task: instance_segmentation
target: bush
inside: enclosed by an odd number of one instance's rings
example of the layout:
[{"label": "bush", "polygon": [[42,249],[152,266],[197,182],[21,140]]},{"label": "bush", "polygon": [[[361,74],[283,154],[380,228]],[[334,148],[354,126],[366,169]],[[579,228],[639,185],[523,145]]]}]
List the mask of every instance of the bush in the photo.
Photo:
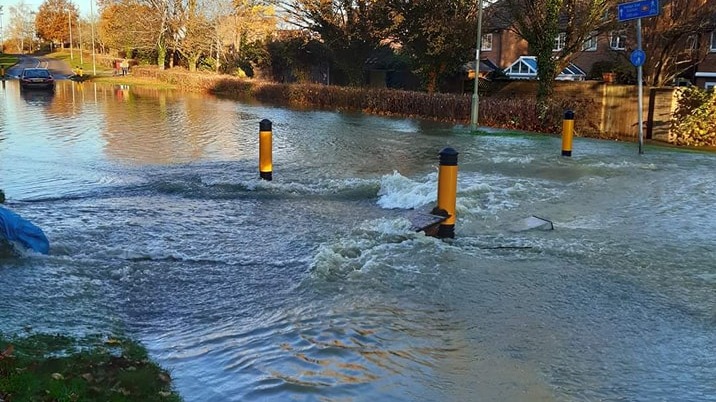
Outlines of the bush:
[{"label": "bush", "polygon": [[672,128],[669,135],[668,141],[676,145],[697,146],[716,146],[716,91],[705,91],[695,87],[688,87],[683,90],[679,96],[677,108],[672,119]]}]

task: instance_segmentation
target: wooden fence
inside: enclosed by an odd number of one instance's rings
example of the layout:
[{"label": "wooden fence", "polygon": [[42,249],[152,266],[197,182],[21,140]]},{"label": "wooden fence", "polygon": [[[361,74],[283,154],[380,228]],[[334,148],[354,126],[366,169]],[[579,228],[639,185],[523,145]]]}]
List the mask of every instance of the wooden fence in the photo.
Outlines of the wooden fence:
[{"label": "wooden fence", "polygon": [[[594,106],[585,116],[575,116],[575,130],[578,134],[587,133],[605,138],[638,138],[638,91],[636,85],[619,85],[593,81],[564,82],[558,81],[555,86],[555,93],[557,97],[579,101],[591,101]],[[672,88],[653,88],[645,87],[643,93],[643,111],[644,131],[646,138],[652,138],[665,141],[668,137],[671,121],[671,117],[675,109],[678,89]],[[534,81],[512,81],[495,89],[491,96],[500,97],[534,97],[538,83]]]}]

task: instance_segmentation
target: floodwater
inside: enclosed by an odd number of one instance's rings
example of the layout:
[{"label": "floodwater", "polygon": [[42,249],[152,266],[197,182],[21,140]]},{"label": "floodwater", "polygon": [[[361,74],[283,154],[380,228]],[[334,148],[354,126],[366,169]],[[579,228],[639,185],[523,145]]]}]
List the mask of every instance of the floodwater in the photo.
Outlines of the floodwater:
[{"label": "floodwater", "polygon": [[[52,243],[50,255],[3,256],[0,260],[0,331],[17,334],[25,330],[74,334],[125,333],[148,347],[151,357],[171,372],[177,391],[188,401],[315,400],[494,401],[716,401],[716,180],[716,155],[650,146],[639,156],[636,144],[576,138],[572,158],[561,158],[559,137],[528,135],[471,135],[465,127],[412,120],[323,111],[304,111],[224,100],[208,96],[87,83],[59,82],[55,93],[23,92],[10,80],[0,90],[0,187],[6,191],[8,207],[43,228]],[[448,145],[459,151],[456,239],[443,241],[413,232],[405,215],[409,208],[429,208],[435,205],[438,151]],[[273,182],[258,180],[258,127],[261,119],[273,121]],[[514,223],[533,215],[553,221],[554,230],[513,231]]]}]

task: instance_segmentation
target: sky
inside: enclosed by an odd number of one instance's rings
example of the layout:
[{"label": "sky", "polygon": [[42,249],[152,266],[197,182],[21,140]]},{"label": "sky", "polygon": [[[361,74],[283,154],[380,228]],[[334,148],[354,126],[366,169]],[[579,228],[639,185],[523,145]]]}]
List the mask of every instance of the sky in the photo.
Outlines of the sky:
[{"label": "sky", "polygon": [[[84,17],[89,17],[90,13],[90,4],[92,0],[68,0],[73,3],[78,7],[80,14]],[[27,5],[34,11],[37,11],[44,0],[24,0]],[[0,0],[0,5],[6,6],[2,8],[8,8],[11,6],[18,4],[20,0]],[[97,3],[93,4],[94,13],[97,13]]]}]

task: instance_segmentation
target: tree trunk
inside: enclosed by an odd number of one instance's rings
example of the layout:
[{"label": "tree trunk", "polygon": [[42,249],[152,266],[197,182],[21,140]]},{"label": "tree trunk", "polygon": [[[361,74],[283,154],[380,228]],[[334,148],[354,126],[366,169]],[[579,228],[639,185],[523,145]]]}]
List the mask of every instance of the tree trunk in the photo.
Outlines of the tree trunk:
[{"label": "tree trunk", "polygon": [[432,69],[427,73],[426,91],[431,94],[435,92],[437,88],[437,86],[438,72],[434,69]]},{"label": "tree trunk", "polygon": [[199,60],[200,56],[198,55],[194,55],[190,57],[187,57],[188,67],[190,72],[196,72],[197,70],[197,64]]},{"label": "tree trunk", "polygon": [[161,71],[165,69],[165,63],[167,52],[167,51],[166,47],[162,44],[158,44],[157,49],[157,63],[158,67]]}]

